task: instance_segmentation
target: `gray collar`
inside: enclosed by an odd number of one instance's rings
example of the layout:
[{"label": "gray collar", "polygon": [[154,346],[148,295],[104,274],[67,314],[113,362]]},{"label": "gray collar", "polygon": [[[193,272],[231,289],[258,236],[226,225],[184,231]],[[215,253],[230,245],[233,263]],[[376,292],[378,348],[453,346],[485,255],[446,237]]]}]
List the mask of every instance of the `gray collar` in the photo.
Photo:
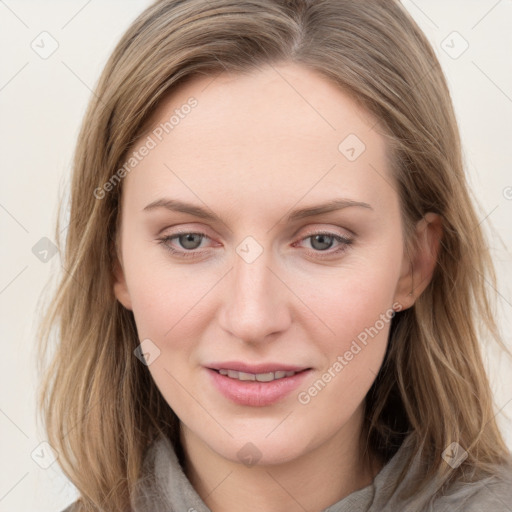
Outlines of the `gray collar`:
[{"label": "gray collar", "polygon": [[[473,505],[477,503],[487,507],[502,503],[512,504],[512,471],[509,466],[503,474],[505,479],[497,482],[491,477],[469,484],[461,483],[450,488],[450,493],[444,492],[434,501],[433,497],[442,485],[441,481],[431,481],[424,491],[412,497],[404,498],[401,494],[412,482],[422,479],[423,470],[418,453],[414,458],[405,478],[397,485],[397,479],[412,453],[414,442],[414,433],[407,436],[396,453],[385,465],[376,476],[371,484],[354,492],[327,508],[323,512],[404,512],[433,511],[446,512],[460,510],[460,506],[469,499]],[[132,502],[133,512],[211,512],[191,485],[180,464],[171,443],[168,439],[160,437],[150,447],[144,460],[143,475],[138,481]],[[509,509],[494,508],[500,511]]]}]

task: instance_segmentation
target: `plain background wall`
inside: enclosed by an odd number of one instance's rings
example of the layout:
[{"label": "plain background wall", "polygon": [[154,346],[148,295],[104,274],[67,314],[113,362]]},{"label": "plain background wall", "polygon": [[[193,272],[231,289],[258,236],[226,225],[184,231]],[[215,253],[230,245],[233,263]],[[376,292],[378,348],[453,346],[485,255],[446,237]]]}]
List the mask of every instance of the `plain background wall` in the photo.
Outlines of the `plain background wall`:
[{"label": "plain background wall", "polygon": [[[2,357],[0,361],[1,388],[0,413],[0,512],[23,511],[58,512],[75,499],[75,489],[62,475],[57,462],[42,468],[51,462],[51,452],[43,443],[46,435],[37,428],[35,413],[35,390],[37,383],[34,350],[34,332],[37,319],[36,307],[46,300],[43,291],[48,279],[61,269],[58,254],[45,263],[35,256],[32,248],[44,237],[54,240],[54,226],[59,195],[68,183],[73,149],[86,105],[106,59],[129,24],[150,2],[146,0],[102,1],[87,0],[45,1],[0,0],[0,140],[2,145],[0,199],[0,296]],[[432,42],[448,80],[460,126],[470,184],[480,204],[479,217],[486,231],[494,227],[490,244],[499,275],[499,310],[501,330],[508,345],[512,346],[511,248],[512,244],[512,71],[511,67],[512,33],[512,2],[508,0],[404,0],[404,4]],[[496,401],[496,415],[512,449],[512,367],[510,360],[489,349],[488,366]],[[54,41],[58,43],[56,51],[47,57]],[[51,36],[39,35],[46,30]]]}]

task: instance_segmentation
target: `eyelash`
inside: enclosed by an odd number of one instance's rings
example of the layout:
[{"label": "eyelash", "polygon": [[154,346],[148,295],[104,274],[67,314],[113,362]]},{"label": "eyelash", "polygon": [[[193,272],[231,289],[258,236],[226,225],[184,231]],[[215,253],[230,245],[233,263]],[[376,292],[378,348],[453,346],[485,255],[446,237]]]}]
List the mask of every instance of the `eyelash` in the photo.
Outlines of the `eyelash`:
[{"label": "eyelash", "polygon": [[[313,232],[302,238],[300,241],[302,241],[315,236],[326,236],[331,237],[342,245],[337,249],[333,251],[323,251],[306,249],[306,252],[314,257],[320,257],[320,259],[327,257],[330,257],[346,252],[351,245],[355,241],[351,238],[325,231],[320,231],[318,232]],[[183,235],[198,235],[204,238],[201,240],[210,238],[205,233],[188,231],[184,231],[182,232],[178,232],[172,235],[166,236],[158,239],[159,243],[168,251],[174,255],[181,258],[196,258],[201,256],[204,251],[192,250],[186,251],[177,250],[170,245],[169,244],[170,241]]]}]

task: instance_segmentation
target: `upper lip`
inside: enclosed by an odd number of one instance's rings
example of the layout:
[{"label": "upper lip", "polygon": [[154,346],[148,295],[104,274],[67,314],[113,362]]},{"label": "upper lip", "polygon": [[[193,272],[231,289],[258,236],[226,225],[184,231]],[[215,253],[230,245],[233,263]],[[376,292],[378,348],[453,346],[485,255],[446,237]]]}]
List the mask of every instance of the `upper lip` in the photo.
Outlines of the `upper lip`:
[{"label": "upper lip", "polygon": [[258,374],[282,371],[290,371],[299,372],[310,368],[307,367],[290,365],[279,363],[273,363],[273,362],[257,364],[250,364],[238,361],[228,361],[226,362],[212,363],[205,365],[208,368],[216,370],[222,369],[254,374]]}]

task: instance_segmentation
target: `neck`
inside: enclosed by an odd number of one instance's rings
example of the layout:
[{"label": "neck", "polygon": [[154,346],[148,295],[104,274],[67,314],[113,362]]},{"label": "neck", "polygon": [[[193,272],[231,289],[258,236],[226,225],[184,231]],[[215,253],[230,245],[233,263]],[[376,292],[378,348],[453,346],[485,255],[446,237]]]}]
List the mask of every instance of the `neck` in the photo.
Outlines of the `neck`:
[{"label": "neck", "polygon": [[248,467],[240,463],[229,460],[217,454],[186,428],[181,428],[181,440],[185,454],[185,472],[192,485],[212,512],[234,512],[242,509],[246,511],[287,512],[320,511],[339,501],[353,492],[370,484],[384,463],[375,457],[364,458],[360,438],[362,413],[357,420],[346,425],[327,442],[291,461],[284,463]]}]

